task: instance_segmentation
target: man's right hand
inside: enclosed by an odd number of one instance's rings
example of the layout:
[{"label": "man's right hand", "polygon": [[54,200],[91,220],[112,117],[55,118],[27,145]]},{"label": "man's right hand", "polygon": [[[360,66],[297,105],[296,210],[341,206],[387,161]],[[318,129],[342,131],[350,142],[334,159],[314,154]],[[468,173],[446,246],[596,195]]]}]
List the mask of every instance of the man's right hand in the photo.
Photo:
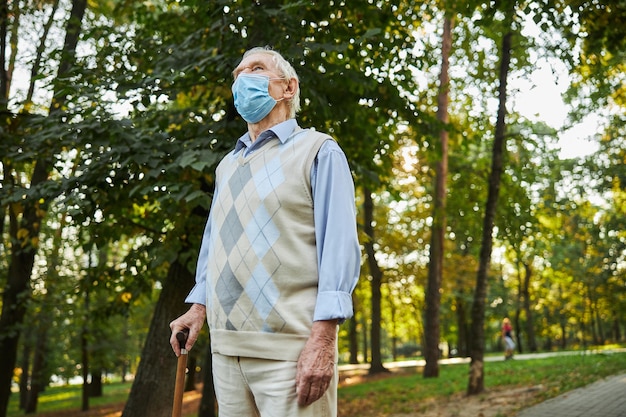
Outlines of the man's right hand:
[{"label": "man's right hand", "polygon": [[177,357],[181,354],[180,349],[180,345],[176,337],[176,334],[181,331],[188,330],[189,332],[185,347],[187,351],[191,350],[206,320],[206,309],[204,305],[198,304],[193,304],[187,312],[171,322],[170,325],[171,332],[170,343],[173,350]]}]

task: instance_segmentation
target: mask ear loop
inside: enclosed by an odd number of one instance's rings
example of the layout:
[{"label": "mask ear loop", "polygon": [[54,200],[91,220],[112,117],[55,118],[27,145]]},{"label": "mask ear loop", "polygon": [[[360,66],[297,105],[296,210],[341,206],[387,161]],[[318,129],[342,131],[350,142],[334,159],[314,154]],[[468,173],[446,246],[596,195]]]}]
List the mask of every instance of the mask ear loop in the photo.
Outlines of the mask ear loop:
[{"label": "mask ear loop", "polygon": [[[273,81],[280,80],[287,82],[289,82],[289,78],[285,77],[279,77],[277,78],[269,78],[269,81]],[[280,99],[275,99],[276,102],[282,101],[286,99],[287,98],[283,97]]]},{"label": "mask ear loop", "polygon": [[[274,81],[280,80],[288,82],[289,80],[288,78],[284,77],[279,77],[277,78],[268,78],[269,82]],[[279,102],[285,100],[285,97],[283,97],[279,99],[273,99],[277,102]]]}]

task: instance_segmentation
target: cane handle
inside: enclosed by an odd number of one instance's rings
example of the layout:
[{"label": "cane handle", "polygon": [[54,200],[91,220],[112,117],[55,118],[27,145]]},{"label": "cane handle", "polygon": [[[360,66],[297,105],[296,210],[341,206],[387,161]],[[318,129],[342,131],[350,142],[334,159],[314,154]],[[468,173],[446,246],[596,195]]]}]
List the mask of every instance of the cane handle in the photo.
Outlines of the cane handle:
[{"label": "cane handle", "polygon": [[178,340],[181,351],[181,354],[187,354],[186,345],[187,340],[188,336],[188,330],[183,330],[185,331],[179,331],[176,335],[176,339]]}]

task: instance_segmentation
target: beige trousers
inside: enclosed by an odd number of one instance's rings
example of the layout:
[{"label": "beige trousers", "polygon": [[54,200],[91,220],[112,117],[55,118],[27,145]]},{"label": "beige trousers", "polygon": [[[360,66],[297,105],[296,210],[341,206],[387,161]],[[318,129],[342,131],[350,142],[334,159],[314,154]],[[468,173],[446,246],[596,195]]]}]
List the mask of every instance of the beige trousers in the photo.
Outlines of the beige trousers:
[{"label": "beige trousers", "polygon": [[296,370],[296,362],[225,356],[220,354],[213,354],[213,376],[220,417],[337,417],[337,369],[335,365],[335,375],[329,388],[321,399],[306,407],[299,407],[297,402],[295,382]]}]

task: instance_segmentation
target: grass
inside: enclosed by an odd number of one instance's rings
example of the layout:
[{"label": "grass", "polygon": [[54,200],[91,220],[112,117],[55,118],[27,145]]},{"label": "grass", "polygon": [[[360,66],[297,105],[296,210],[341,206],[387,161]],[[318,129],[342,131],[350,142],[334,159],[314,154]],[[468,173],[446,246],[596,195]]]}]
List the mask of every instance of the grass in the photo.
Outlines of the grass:
[{"label": "grass", "polygon": [[[429,400],[446,399],[457,393],[466,393],[468,381],[468,364],[462,365],[441,365],[439,378],[423,378],[419,372],[402,373],[378,380],[339,388],[339,399],[342,415],[366,416],[393,413],[406,413],[419,409],[419,404],[425,403]],[[544,400],[558,395],[566,391],[586,385],[597,380],[626,370],[626,353],[599,353],[592,355],[576,355],[552,357],[543,359],[536,359],[490,362],[485,362],[485,386],[487,390],[498,387],[530,387],[540,385],[544,386],[537,398]]]},{"label": "grass", "polygon": [[[340,416],[368,416],[412,412],[428,401],[447,399],[456,394],[466,392],[468,380],[468,364],[440,365],[440,377],[424,379],[420,373],[415,371],[390,374],[384,378],[369,380],[358,384],[340,387],[339,392]],[[580,354],[537,359],[490,362],[485,362],[485,388],[544,386],[538,397],[541,401],[556,396],[564,392],[590,383],[607,376],[626,371],[626,352],[618,353]],[[81,386],[48,387],[40,396],[37,414],[30,414],[34,417],[46,412],[81,409]],[[127,398],[131,384],[117,382],[104,385],[104,396],[99,398],[90,398],[90,407],[94,408],[100,405],[123,403]],[[11,397],[8,413],[8,417],[15,417],[25,415],[17,408],[18,396],[15,392]]]},{"label": "grass", "polygon": [[[29,414],[32,416],[36,416],[40,413],[67,410],[75,410],[81,408],[82,400],[82,385],[70,385],[66,386],[55,386],[46,388],[44,392],[40,394],[37,408],[38,414]],[[103,385],[103,397],[90,397],[89,402],[90,407],[97,407],[103,405],[121,403],[126,401],[130,391],[131,383],[116,382]],[[9,404],[7,416],[10,417],[23,416],[25,412],[18,410],[19,393],[12,393]]]}]

